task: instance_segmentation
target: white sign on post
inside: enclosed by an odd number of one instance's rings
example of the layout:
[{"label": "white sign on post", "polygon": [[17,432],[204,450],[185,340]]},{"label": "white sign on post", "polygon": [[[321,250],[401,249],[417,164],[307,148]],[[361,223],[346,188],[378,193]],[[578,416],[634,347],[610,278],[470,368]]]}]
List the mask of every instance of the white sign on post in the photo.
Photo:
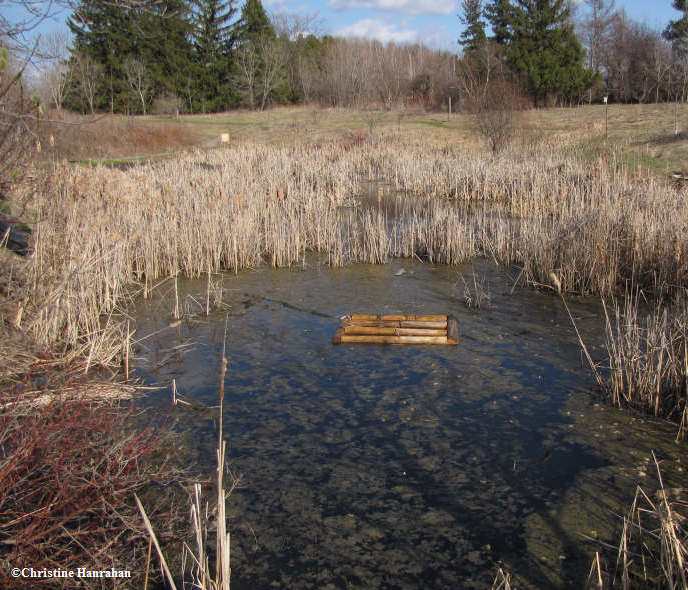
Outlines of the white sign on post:
[{"label": "white sign on post", "polygon": [[607,104],[608,100],[608,96],[604,96],[603,99],[603,103],[606,104]]}]

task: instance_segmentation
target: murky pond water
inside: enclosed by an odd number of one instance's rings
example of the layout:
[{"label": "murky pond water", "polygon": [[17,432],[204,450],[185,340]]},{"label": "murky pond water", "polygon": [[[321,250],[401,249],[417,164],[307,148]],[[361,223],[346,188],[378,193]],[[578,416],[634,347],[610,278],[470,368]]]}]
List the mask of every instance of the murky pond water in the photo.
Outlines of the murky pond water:
[{"label": "murky pond water", "polygon": [[[674,428],[598,405],[588,392],[594,387],[566,312],[557,297],[513,286],[513,277],[484,260],[454,268],[398,260],[382,266],[355,265],[335,270],[309,259],[299,269],[259,269],[222,277],[223,302],[228,312],[226,400],[223,424],[232,472],[241,476],[241,486],[231,495],[232,588],[488,588],[500,563],[526,587],[583,587],[597,543],[585,537],[613,542],[620,526],[617,515],[631,502],[636,482],[652,484],[647,462],[651,448],[662,457],[668,485],[687,485],[680,461],[685,446],[673,444]],[[166,283],[133,311],[140,345],[137,372],[147,382],[166,386],[149,396],[150,411],[171,413],[196,471],[212,476],[217,438],[217,410],[203,408],[217,404],[225,311],[203,316],[206,282],[180,282],[181,307],[199,314],[170,327],[174,299],[172,283]],[[459,318],[459,346],[331,345],[339,316],[349,312],[450,314]],[[569,303],[594,355],[601,357],[600,306],[591,299]],[[464,279],[475,303],[474,276],[487,295],[479,309],[464,304]],[[171,407],[169,386],[173,377],[181,396],[196,407]]]}]

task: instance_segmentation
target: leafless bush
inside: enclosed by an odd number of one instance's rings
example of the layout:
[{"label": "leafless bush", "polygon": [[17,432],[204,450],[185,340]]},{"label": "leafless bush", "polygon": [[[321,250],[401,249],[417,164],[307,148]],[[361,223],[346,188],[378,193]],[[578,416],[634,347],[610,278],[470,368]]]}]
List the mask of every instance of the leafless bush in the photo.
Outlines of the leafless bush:
[{"label": "leafless bush", "polygon": [[172,522],[179,522],[174,514],[160,512],[165,493],[148,494],[153,482],[163,486],[175,480],[177,473],[155,458],[164,442],[163,431],[150,427],[137,431],[133,426],[135,416],[132,410],[125,411],[115,402],[89,402],[77,395],[68,400],[54,398],[47,405],[35,407],[11,404],[15,396],[7,391],[0,396],[0,523],[0,584],[5,588],[25,587],[25,580],[9,577],[11,567],[19,567],[75,569],[79,567],[100,570],[111,569],[131,571],[134,585],[141,580],[146,558],[147,542],[132,497],[134,492],[146,494],[169,540]]},{"label": "leafless bush", "polygon": [[183,104],[182,98],[172,93],[165,93],[154,100],[152,104],[151,111],[153,114],[166,115],[172,115],[178,118]]},{"label": "leafless bush", "polygon": [[41,147],[35,131],[40,114],[37,102],[31,98],[24,87],[23,74],[28,61],[21,62],[14,57],[0,39],[0,192],[6,190],[10,184],[21,178],[33,154]]},{"label": "leafless bush", "polygon": [[467,106],[474,117],[479,130],[483,137],[488,141],[493,154],[500,152],[509,144],[517,132],[518,124],[518,113],[522,108],[522,100],[515,86],[511,83],[502,79],[497,79],[489,82],[484,92],[478,92],[474,95],[469,97]]}]

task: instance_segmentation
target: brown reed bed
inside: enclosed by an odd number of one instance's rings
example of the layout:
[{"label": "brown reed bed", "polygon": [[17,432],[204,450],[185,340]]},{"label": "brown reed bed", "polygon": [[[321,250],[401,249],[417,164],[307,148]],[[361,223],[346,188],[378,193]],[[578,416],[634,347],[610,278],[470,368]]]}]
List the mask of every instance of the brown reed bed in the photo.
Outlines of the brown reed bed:
[{"label": "brown reed bed", "polygon": [[683,439],[688,432],[688,300],[685,291],[677,293],[671,301],[666,302],[656,298],[649,303],[642,300],[642,292],[626,292],[622,301],[612,301],[610,310],[605,303],[605,323],[609,378],[601,384],[612,403],[620,407],[629,406],[650,412],[655,416],[667,417],[679,423],[678,439]]},{"label": "brown reed bed", "polygon": [[[23,292],[13,297],[7,312],[10,322],[45,348],[60,341],[61,355],[88,360],[86,365],[117,366],[122,361],[124,327],[114,320],[121,305],[142,289],[145,295],[156,278],[183,275],[197,277],[265,264],[281,267],[297,263],[307,251],[319,252],[334,266],[355,262],[382,263],[394,257],[416,257],[436,263],[458,264],[478,255],[488,255],[501,264],[519,264],[528,283],[566,293],[614,295],[630,284],[664,302],[687,285],[685,222],[688,218],[686,191],[628,171],[615,160],[584,161],[571,146],[556,140],[525,144],[490,159],[479,153],[463,153],[450,148],[430,148],[415,137],[384,130],[354,145],[333,142],[284,146],[248,144],[215,151],[190,151],[173,159],[124,171],[58,165],[17,198],[33,212],[33,255],[24,270]],[[362,179],[381,179],[385,199],[375,208],[360,198]],[[672,387],[685,377],[685,364],[672,353]],[[685,394],[677,404],[663,412],[671,414],[685,407]]]},{"label": "brown reed bed", "polygon": [[132,158],[173,152],[201,142],[203,138],[187,126],[172,120],[167,120],[109,115],[82,116],[64,111],[60,112],[53,111],[46,114],[38,124],[37,130],[40,146],[39,159],[49,161],[112,158]]}]

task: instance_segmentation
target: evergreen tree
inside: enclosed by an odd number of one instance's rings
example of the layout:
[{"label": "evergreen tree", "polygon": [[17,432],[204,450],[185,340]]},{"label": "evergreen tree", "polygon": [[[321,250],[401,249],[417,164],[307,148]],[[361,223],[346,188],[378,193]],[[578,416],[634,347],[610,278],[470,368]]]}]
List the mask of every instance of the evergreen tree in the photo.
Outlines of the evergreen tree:
[{"label": "evergreen tree", "polygon": [[482,19],[482,0],[462,0],[462,13],[460,17],[461,22],[466,26],[460,37],[459,42],[463,47],[465,52],[473,52],[478,50],[483,47],[486,41],[485,27],[485,23]]},{"label": "evergreen tree", "polygon": [[283,78],[287,57],[284,50],[284,39],[278,39],[274,28],[267,15],[260,0],[247,0],[242,8],[237,45],[236,66],[235,70],[237,83],[241,90],[246,104],[251,108],[264,108],[269,98],[274,98],[276,83]]},{"label": "evergreen tree", "polygon": [[492,27],[493,35],[492,39],[499,45],[506,45],[510,39],[512,32],[511,24],[514,14],[514,6],[507,0],[492,0],[485,5],[485,14]]},{"label": "evergreen tree", "polygon": [[512,4],[506,0],[493,0],[488,12],[495,34],[495,40],[505,46],[507,62],[513,71],[522,76],[535,103],[541,103],[551,96],[564,96],[570,99],[577,98],[596,81],[596,74],[583,66],[585,53],[569,22],[569,11],[564,0],[517,0]]},{"label": "evergreen tree", "polygon": [[274,28],[270,21],[260,0],[247,0],[242,8],[241,17],[241,38],[245,41],[258,39],[265,36],[274,39],[276,36]]},{"label": "evergreen tree", "polygon": [[[148,66],[154,85],[154,94],[157,96],[165,92],[181,95],[185,77],[193,69],[191,35],[192,28],[189,8],[185,0],[160,0],[153,3],[151,8],[139,11],[141,32],[138,40],[138,54]],[[187,105],[187,110],[191,110],[191,105]]]},{"label": "evergreen tree", "polygon": [[[122,65],[125,58],[135,52],[135,36],[136,28],[130,12],[121,7],[92,0],[82,0],[66,23],[74,36],[72,65],[76,68],[76,59],[87,59],[100,66],[103,70],[94,93],[93,106],[98,109],[109,108],[119,111],[126,108],[129,91]],[[85,105],[77,99],[78,93],[70,92],[67,106],[86,110]]]},{"label": "evergreen tree", "polygon": [[672,48],[679,54],[684,55],[688,53],[688,0],[674,0],[673,4],[673,8],[681,12],[682,14],[681,18],[675,21],[671,21],[663,33],[663,37],[672,44]]},{"label": "evergreen tree", "polygon": [[[74,36],[72,52],[74,59],[88,57],[102,68],[94,101],[96,108],[122,112],[139,109],[138,101],[132,93],[125,66],[130,59],[136,59],[145,69],[145,76],[149,79],[153,96],[165,91],[179,93],[183,75],[190,67],[191,49],[189,41],[190,25],[188,21],[188,10],[183,0],[161,0],[148,5],[131,7],[123,3],[102,2],[95,0],[80,0],[67,23]],[[67,106],[75,107],[74,100]]]},{"label": "evergreen tree", "polygon": [[234,45],[237,35],[237,24],[233,21],[236,11],[233,0],[226,1],[218,0],[192,0],[193,12],[192,16],[194,55],[196,70],[196,87],[202,111],[216,111],[226,109],[233,103],[229,76],[231,71]]}]

